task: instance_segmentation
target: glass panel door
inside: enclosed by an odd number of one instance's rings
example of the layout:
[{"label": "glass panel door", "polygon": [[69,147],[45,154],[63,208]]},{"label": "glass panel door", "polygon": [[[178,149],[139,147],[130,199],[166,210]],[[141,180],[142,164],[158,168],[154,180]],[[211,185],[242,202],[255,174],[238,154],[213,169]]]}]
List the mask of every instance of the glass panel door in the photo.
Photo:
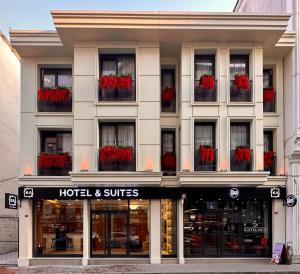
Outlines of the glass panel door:
[{"label": "glass panel door", "polygon": [[94,212],[96,213],[92,213],[92,231],[91,235],[92,253],[94,255],[108,255],[107,241],[108,227],[108,214],[106,213]]},{"label": "glass panel door", "polygon": [[110,255],[126,255],[127,253],[128,241],[128,234],[129,236],[128,229],[127,214],[125,213],[121,213],[118,212],[114,213],[110,213],[109,236]]}]

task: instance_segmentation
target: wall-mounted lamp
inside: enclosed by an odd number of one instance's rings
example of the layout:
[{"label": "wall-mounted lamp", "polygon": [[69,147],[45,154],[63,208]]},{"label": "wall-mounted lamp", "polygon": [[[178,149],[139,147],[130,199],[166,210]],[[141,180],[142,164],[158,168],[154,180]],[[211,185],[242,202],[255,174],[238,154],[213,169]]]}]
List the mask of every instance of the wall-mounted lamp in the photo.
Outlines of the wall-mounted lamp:
[{"label": "wall-mounted lamp", "polygon": [[190,164],[188,160],[185,160],[183,163],[182,167],[182,171],[185,172],[189,172],[190,170]]},{"label": "wall-mounted lamp", "polygon": [[26,166],[24,169],[24,176],[29,176],[33,175],[33,171],[31,167],[30,166]]},{"label": "wall-mounted lamp", "polygon": [[88,172],[89,166],[89,162],[87,160],[83,160],[80,164],[80,171],[83,172]]},{"label": "wall-mounted lamp", "polygon": [[154,171],[153,170],[153,163],[152,159],[147,159],[145,165],[145,171],[150,172]]},{"label": "wall-mounted lamp", "polygon": [[184,205],[184,203],[186,199],[186,194],[182,194],[181,197],[181,199],[180,200],[182,205]]}]

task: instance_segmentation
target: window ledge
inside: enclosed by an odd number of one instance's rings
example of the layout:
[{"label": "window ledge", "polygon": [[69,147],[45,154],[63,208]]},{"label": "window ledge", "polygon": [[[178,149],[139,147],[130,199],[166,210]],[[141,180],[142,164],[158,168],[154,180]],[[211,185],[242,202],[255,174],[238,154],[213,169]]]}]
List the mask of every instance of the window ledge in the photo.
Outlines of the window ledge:
[{"label": "window ledge", "polygon": [[72,116],[74,115],[73,112],[37,112],[36,111],[35,116]]},{"label": "window ledge", "polygon": [[190,104],[193,106],[220,106],[220,103],[218,102],[195,102],[195,101]]},{"label": "window ledge", "polygon": [[264,111],[263,116],[270,117],[274,117],[274,116],[278,117],[279,115],[279,113],[275,112],[265,112]]},{"label": "window ledge", "polygon": [[238,106],[236,107],[243,106],[255,106],[255,103],[253,102],[228,102],[227,105],[230,106],[234,106],[232,107]]},{"label": "window ledge", "polygon": [[98,106],[138,106],[138,102],[136,101],[108,101],[102,102],[104,101],[102,101],[95,102],[95,105]]},{"label": "window ledge", "polygon": [[177,113],[173,113],[161,112],[160,116],[163,117],[178,117],[178,113],[176,112]]}]

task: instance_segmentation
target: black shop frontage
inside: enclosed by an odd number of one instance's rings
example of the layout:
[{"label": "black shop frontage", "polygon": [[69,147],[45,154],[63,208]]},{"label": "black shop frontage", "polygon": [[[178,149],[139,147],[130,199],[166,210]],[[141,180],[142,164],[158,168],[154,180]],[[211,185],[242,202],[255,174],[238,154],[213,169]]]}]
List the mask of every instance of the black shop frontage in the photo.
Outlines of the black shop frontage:
[{"label": "black shop frontage", "polygon": [[[22,199],[31,199],[33,210],[33,257],[62,257],[83,256],[83,222],[90,221],[90,251],[91,257],[149,257],[150,235],[150,219],[151,200],[160,200],[161,211],[156,213],[161,215],[161,245],[162,257],[176,257],[178,253],[178,239],[183,238],[184,242],[184,257],[269,257],[272,252],[272,200],[285,199],[286,195],[285,188],[258,188],[238,187],[216,188],[198,188],[124,187],[28,187],[24,186],[19,188],[19,197],[22,205]],[[89,203],[89,219],[84,216],[83,201]],[[183,223],[183,237],[178,237],[178,223]],[[178,216],[183,216],[183,222],[178,222]],[[178,206],[183,210],[183,214],[179,215]]]}]

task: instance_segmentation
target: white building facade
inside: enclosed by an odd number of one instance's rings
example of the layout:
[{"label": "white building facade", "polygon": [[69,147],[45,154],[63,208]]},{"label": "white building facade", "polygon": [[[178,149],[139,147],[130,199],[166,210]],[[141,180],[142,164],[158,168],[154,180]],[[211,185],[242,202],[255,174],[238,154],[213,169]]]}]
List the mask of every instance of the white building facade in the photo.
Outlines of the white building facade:
[{"label": "white building facade", "polygon": [[[291,16],[285,37],[286,36],[290,40],[289,42],[295,41],[295,45],[292,51],[288,52],[283,58],[284,86],[284,129],[285,151],[285,167],[287,178],[287,192],[297,197],[299,202],[299,191],[300,162],[298,149],[299,137],[299,111],[300,107],[299,90],[299,48],[299,1],[288,0],[274,1],[270,0],[266,1],[244,0],[238,2],[235,8],[236,12],[246,13],[257,12],[283,14],[287,13],[292,15]],[[299,203],[295,207],[286,209],[286,220],[287,226],[286,241],[292,246],[294,254],[294,262],[300,262],[300,207]]]},{"label": "white building facade", "polygon": [[285,177],[283,116],[284,68],[283,56],[292,50],[293,44],[283,41],[289,19],[288,15],[243,15],[232,13],[184,13],[73,11],[52,11],[56,31],[11,31],[11,41],[21,56],[21,171],[19,179],[20,215],[20,232],[19,265],[49,264],[49,258],[56,264],[97,264],[113,262],[156,263],[189,263],[203,257],[270,257],[275,242],[286,243]]}]

